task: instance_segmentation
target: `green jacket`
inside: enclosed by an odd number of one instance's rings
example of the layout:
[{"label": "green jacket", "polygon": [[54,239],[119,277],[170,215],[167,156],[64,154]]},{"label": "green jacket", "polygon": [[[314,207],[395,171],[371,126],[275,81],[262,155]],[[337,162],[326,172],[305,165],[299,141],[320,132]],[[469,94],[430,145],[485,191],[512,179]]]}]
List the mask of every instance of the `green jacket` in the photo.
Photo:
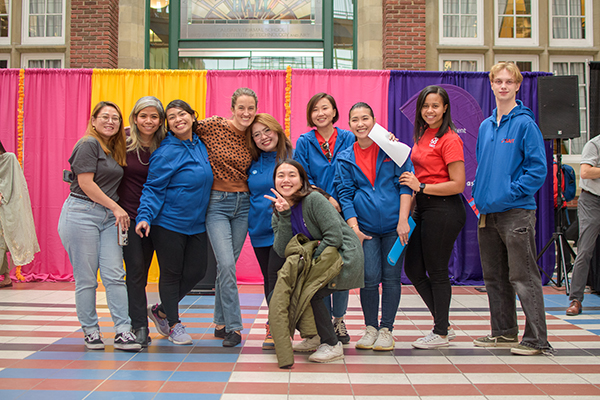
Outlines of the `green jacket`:
[{"label": "green jacket", "polygon": [[[337,290],[347,290],[364,287],[364,254],[362,246],[356,234],[347,224],[341,216],[323,195],[314,191],[302,200],[302,212],[305,224],[313,239],[320,242],[313,256],[317,257],[329,246],[336,248],[342,256],[343,264],[342,272],[328,284],[329,288]],[[291,221],[291,211],[287,210],[280,213],[273,213],[272,224],[274,235],[274,249],[280,257],[284,257],[286,247],[293,236]]]},{"label": "green jacket", "polygon": [[313,255],[320,242],[316,241],[311,241],[304,235],[300,234],[293,237],[288,244],[285,251],[286,261],[278,273],[278,278],[269,305],[269,327],[275,343],[275,348],[280,368],[290,367],[294,362],[291,338],[297,328],[300,332],[302,337],[311,337],[316,335],[317,331],[310,301],[316,292],[338,275],[343,265],[342,258],[335,247],[326,247],[318,258],[313,259]]}]

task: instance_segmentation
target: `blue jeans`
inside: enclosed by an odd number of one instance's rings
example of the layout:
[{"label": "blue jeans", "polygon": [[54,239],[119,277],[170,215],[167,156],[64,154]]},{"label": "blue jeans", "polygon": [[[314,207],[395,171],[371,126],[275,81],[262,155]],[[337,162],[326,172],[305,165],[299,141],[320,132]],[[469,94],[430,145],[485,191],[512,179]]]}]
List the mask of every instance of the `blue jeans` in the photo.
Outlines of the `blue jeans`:
[{"label": "blue jeans", "polygon": [[217,262],[217,273],[215,285],[215,295],[214,324],[219,325],[225,325],[227,332],[238,331],[243,329],[236,274],[236,263],[245,241],[248,229],[248,216],[250,204],[249,199],[249,192],[224,192],[212,190],[206,216],[206,228]]},{"label": "blue jeans", "polygon": [[112,211],[97,203],[69,196],[63,206],[59,220],[58,232],[73,268],[73,273],[76,285],[75,296],[77,316],[86,335],[99,329],[98,318],[96,310],[96,290],[98,286],[97,278],[98,270],[106,291],[107,304],[113,320],[116,334],[131,330],[130,319],[128,315],[128,301],[123,262],[122,248],[118,244],[117,236],[118,232]]},{"label": "blue jeans", "polygon": [[324,300],[326,307],[329,312],[331,317],[342,318],[346,314],[349,298],[349,291],[337,291],[329,296],[325,297]]},{"label": "blue jeans", "polygon": [[[386,328],[392,331],[401,296],[401,275],[404,252],[394,267],[387,260],[387,256],[398,237],[397,231],[393,231],[382,235],[378,235],[364,230],[364,234],[373,237],[369,240],[364,240],[363,245],[365,263],[364,264],[364,288],[360,288],[360,299],[366,325],[377,329]],[[381,310],[381,324],[378,323],[379,297],[379,283],[382,283]]]},{"label": "blue jeans", "polygon": [[509,335],[518,335],[515,291],[518,296],[526,318],[524,334],[521,343],[537,349],[549,349],[541,277],[536,262],[535,227],[535,210],[513,209],[504,212],[485,215],[485,227],[479,227],[478,234],[480,254],[484,279],[489,301],[492,336]]}]

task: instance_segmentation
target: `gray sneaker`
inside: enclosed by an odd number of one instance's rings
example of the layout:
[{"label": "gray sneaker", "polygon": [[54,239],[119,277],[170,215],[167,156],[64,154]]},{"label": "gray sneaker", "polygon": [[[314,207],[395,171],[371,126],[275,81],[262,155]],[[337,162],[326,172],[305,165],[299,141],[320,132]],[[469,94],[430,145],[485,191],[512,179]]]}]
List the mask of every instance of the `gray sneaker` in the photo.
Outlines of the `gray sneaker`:
[{"label": "gray sneaker", "polygon": [[169,324],[166,318],[161,318],[158,313],[158,309],[159,305],[155,304],[154,306],[150,305],[147,310],[148,317],[153,321],[158,332],[162,335],[167,337],[170,336],[170,329]]},{"label": "gray sneaker", "polygon": [[392,332],[390,332],[388,328],[382,328],[379,332],[378,338],[377,339],[373,346],[373,350],[378,351],[387,351],[394,350],[395,346],[395,341]]},{"label": "gray sneaker", "polygon": [[373,345],[374,345],[378,338],[379,332],[375,327],[371,326],[367,326],[365,332],[365,333],[361,339],[359,339],[354,348],[361,349],[373,349]]},{"label": "gray sneaker", "polygon": [[543,351],[541,349],[537,349],[532,347],[521,344],[519,344],[511,348],[511,352],[512,354],[523,355],[535,355],[542,354]]},{"label": "gray sneaker", "polygon": [[186,333],[185,328],[181,323],[178,323],[171,329],[168,340],[177,345],[190,345],[193,343],[192,339],[190,335]]},{"label": "gray sneaker", "polygon": [[312,352],[316,350],[320,345],[320,339],[319,335],[315,335],[314,337],[310,338],[306,338],[301,342],[297,344],[293,345],[293,351],[300,352]]},{"label": "gray sneaker", "polygon": [[488,336],[478,338],[473,341],[473,344],[478,347],[513,347],[518,345],[519,343],[518,339],[518,335],[510,336],[511,335],[506,336],[502,335],[495,337],[491,335],[486,335]]}]

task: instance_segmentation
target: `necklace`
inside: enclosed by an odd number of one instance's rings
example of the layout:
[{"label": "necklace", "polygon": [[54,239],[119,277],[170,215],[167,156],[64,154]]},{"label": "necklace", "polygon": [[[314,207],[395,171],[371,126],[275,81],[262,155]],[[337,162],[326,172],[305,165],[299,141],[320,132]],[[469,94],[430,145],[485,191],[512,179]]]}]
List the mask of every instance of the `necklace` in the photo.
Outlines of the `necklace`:
[{"label": "necklace", "polygon": [[149,162],[147,163],[142,162],[139,152],[139,148],[136,148],[137,157],[139,162],[140,162],[140,164],[144,166],[148,166],[149,164]]}]

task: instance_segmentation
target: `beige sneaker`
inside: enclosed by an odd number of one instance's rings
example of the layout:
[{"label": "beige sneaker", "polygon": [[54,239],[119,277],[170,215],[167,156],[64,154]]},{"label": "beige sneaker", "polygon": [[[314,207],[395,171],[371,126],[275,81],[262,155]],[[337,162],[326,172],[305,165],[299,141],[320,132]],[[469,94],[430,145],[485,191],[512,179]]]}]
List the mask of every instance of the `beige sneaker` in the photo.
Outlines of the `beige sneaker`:
[{"label": "beige sneaker", "polygon": [[306,338],[301,342],[297,344],[293,345],[293,350],[297,352],[312,352],[316,350],[320,345],[321,344],[319,335],[315,335],[314,337],[310,338]]},{"label": "beige sneaker", "polygon": [[373,345],[374,345],[378,338],[379,332],[375,327],[371,326],[367,326],[365,332],[365,333],[361,339],[359,339],[354,348],[361,349],[373,349]]},{"label": "beige sneaker", "polygon": [[391,331],[387,328],[380,329],[378,337],[373,346],[373,350],[380,351],[387,351],[394,350],[395,346],[395,341]]},{"label": "beige sneaker", "polygon": [[333,346],[326,343],[321,344],[318,348],[317,351],[310,355],[309,361],[321,363],[326,363],[335,361],[340,360],[344,358],[343,348],[342,343],[338,341],[337,345]]}]

